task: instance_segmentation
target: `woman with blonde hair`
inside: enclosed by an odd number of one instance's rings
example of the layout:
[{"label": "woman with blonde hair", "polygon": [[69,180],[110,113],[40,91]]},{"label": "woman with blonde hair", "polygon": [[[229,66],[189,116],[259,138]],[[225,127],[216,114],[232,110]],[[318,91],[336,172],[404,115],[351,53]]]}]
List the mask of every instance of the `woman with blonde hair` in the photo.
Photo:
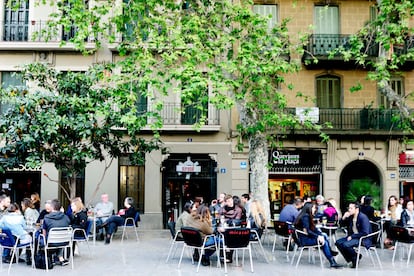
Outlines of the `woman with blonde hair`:
[{"label": "woman with blonde hair", "polygon": [[41,206],[40,198],[39,194],[36,192],[35,192],[31,194],[31,200],[33,204],[35,209],[39,212],[40,212],[40,204]]},{"label": "woman with blonde hair", "polygon": [[[72,213],[70,217],[71,221],[71,225],[73,229],[84,229],[86,232],[87,224],[87,219],[88,219],[87,215],[87,211],[83,204],[81,199],[78,197],[71,200],[71,205]],[[74,233],[80,235],[81,235],[79,230]]]},{"label": "woman with blonde hair", "polygon": [[263,232],[263,230],[266,226],[266,219],[264,210],[263,206],[260,201],[256,200],[255,200],[251,202],[250,207],[250,214],[248,219],[248,227],[252,229],[252,230],[256,230],[260,238]]}]

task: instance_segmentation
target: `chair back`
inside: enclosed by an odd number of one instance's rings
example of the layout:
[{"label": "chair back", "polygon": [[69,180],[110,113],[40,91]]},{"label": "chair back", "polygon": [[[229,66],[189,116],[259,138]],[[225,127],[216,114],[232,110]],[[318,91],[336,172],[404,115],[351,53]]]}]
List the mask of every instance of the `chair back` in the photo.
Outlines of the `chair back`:
[{"label": "chair back", "polygon": [[200,247],[203,245],[203,239],[202,239],[200,231],[198,229],[190,227],[182,227],[181,230],[182,235],[185,243],[189,246]]},{"label": "chair back", "polygon": [[226,247],[231,248],[243,248],[248,246],[250,241],[250,229],[242,228],[238,228],[234,229],[227,229],[223,234]]},{"label": "chair back", "polygon": [[50,229],[47,236],[47,244],[53,244],[52,246],[56,244],[66,244],[70,242],[72,242],[72,237],[73,231],[72,227],[56,227]]},{"label": "chair back", "polygon": [[403,227],[399,226],[392,226],[390,230],[391,235],[394,240],[405,243],[413,243],[414,241],[414,237],[410,235],[407,229]]},{"label": "chair back", "polygon": [[14,247],[16,241],[15,237],[14,237],[9,229],[2,229],[2,233],[0,233],[0,243],[2,247]]},{"label": "chair back", "polygon": [[376,234],[372,236],[371,240],[373,245],[375,245],[379,243],[381,238],[381,228],[378,222],[370,221],[372,233],[374,233]]},{"label": "chair back", "polygon": [[289,224],[287,222],[279,221],[274,221],[274,227],[276,235],[285,236],[283,237],[288,237],[290,234]]}]

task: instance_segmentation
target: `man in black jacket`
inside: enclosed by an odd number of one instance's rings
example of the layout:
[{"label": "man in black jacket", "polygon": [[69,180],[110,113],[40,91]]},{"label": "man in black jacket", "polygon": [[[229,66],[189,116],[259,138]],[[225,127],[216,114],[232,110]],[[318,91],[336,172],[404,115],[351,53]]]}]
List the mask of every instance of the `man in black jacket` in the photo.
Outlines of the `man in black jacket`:
[{"label": "man in black jacket", "polygon": [[[355,268],[356,266],[357,257],[359,257],[353,247],[357,247],[359,243],[359,239],[363,236],[369,235],[372,231],[370,223],[368,217],[359,210],[360,207],[358,203],[350,203],[347,212],[343,215],[342,219],[341,224],[348,224],[348,235],[345,237],[337,240],[336,245],[338,249],[341,253],[347,262],[352,262],[352,268]],[[371,239],[364,239],[364,245],[367,249],[370,247],[372,243]]]},{"label": "man in black jacket", "polygon": [[[51,206],[52,210],[49,214],[45,215],[43,223],[42,228],[43,235],[47,238],[47,236],[51,228],[60,227],[67,227],[70,225],[70,221],[69,217],[62,212],[60,211],[61,207],[61,202],[57,199],[53,199],[51,202]],[[57,249],[57,254],[56,254],[59,260],[59,264],[63,266],[68,264],[68,260],[65,260],[63,256],[63,250],[64,249],[61,248]]]}]

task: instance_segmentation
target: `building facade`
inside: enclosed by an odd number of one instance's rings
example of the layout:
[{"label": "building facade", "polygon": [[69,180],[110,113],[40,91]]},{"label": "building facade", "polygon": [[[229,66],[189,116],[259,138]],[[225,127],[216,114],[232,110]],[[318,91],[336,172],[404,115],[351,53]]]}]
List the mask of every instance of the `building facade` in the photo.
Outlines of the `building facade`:
[{"label": "building facade", "polygon": [[[376,84],[366,80],[367,71],[339,57],[328,59],[328,52],[345,43],[350,34],[354,33],[375,15],[375,1],[358,0],[316,1],[265,0],[254,2],[253,11],[271,16],[270,25],[275,24],[283,18],[292,18],[288,26],[294,40],[299,33],[312,32],[304,56],[292,56],[291,60],[302,61],[302,71],[285,77],[293,84],[295,93],[285,91],[289,105],[299,115],[303,114],[303,108],[312,108],[312,114],[319,123],[331,122],[332,128],[324,130],[330,137],[329,142],[323,144],[315,132],[295,132],[287,136],[282,149],[269,149],[269,162],[273,164],[269,172],[269,196],[272,216],[276,218],[281,208],[295,196],[323,194],[327,198],[334,198],[343,208],[346,201],[345,194],[354,179],[368,179],[380,187],[383,207],[389,195],[414,197],[414,167],[412,161],[401,161],[402,156],[411,156],[412,145],[405,143],[407,137],[393,120],[392,104],[379,94]],[[79,177],[79,194],[88,205],[94,205],[99,199],[99,193],[108,193],[115,206],[119,208],[125,196],[132,196],[142,214],[142,228],[163,228],[169,219],[174,219],[180,211],[185,200],[201,197],[208,203],[221,192],[240,195],[249,191],[249,166],[247,153],[235,151],[234,129],[238,121],[237,110],[219,111],[209,105],[208,122],[198,133],[192,129],[192,119],[176,111],[176,107],[180,105],[180,99],[172,95],[165,104],[163,112],[164,125],[162,136],[167,151],[157,151],[147,154],[144,166],[131,165],[127,157],[117,159],[107,168],[104,162],[94,161],[88,165],[83,175]],[[19,10],[11,10],[4,0],[0,3],[0,16],[3,20],[0,32],[0,69],[2,86],[23,84],[12,73],[19,70],[16,66],[32,62],[45,62],[62,71],[85,71],[94,63],[117,61],[120,57],[115,48],[108,46],[86,57],[76,51],[71,43],[61,46],[60,42],[70,39],[77,29],[63,30],[47,42],[33,36],[44,28],[50,12],[55,12],[55,7],[35,5],[35,1],[26,1]],[[64,196],[56,181],[63,177],[51,164],[47,163],[36,170],[23,168],[0,175],[1,186],[17,201],[33,192],[40,192],[42,200]],[[414,89],[413,68],[408,66],[403,73],[392,80],[393,88],[402,95]],[[297,91],[316,101],[305,102],[296,97]],[[363,85],[362,91],[351,93],[350,88],[359,82]],[[315,55],[319,60],[318,64],[306,63]],[[90,37],[86,46],[92,49],[95,41]],[[95,190],[102,177],[103,181],[97,194]],[[149,109],[152,103],[144,102]]]}]

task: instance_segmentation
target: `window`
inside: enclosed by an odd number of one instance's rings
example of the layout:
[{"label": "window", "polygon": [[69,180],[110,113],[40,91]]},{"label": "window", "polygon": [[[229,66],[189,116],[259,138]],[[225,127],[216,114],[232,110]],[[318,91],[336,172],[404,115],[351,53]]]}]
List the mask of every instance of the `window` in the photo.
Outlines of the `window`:
[{"label": "window", "polygon": [[205,78],[200,78],[199,82],[195,81],[198,78],[194,78],[191,84],[187,82],[183,82],[181,89],[181,124],[186,125],[191,125],[200,122],[200,120],[203,116],[207,118],[208,116],[208,84],[205,83]]},{"label": "window", "polygon": [[317,106],[320,108],[341,108],[341,89],[340,78],[335,76],[329,75],[324,75],[326,76],[317,77],[316,82],[316,86]]},{"label": "window", "polygon": [[314,33],[317,34],[339,34],[339,8],[336,6],[315,6],[314,9],[314,22],[315,26]]},{"label": "window", "polygon": [[[396,95],[403,97],[405,94],[404,84],[404,80],[401,78],[391,78],[390,82],[389,80],[389,84],[390,84],[392,89],[398,94]],[[393,103],[389,101],[387,97],[378,91],[378,103],[379,107],[380,107],[388,109],[393,107]]]},{"label": "window", "polygon": [[277,5],[271,4],[273,5],[254,5],[253,7],[253,11],[258,14],[265,17],[271,17],[268,21],[268,29],[270,30],[274,28],[277,23],[278,19],[277,16]]},{"label": "window", "polygon": [[[62,29],[62,38],[61,36],[62,41],[69,41],[75,37],[77,32],[77,28],[78,29],[72,22],[73,25],[68,26],[64,26]],[[66,0],[65,3],[65,8],[64,6],[63,11],[64,15],[66,13],[66,9],[71,9],[71,5],[70,1]],[[88,0],[84,0],[84,7],[86,11],[88,8]]]},{"label": "window", "polygon": [[376,20],[378,15],[378,6],[374,5],[372,6],[370,6],[370,21],[372,22]]},{"label": "window", "polygon": [[145,93],[141,90],[145,88],[140,87],[136,82],[131,81],[130,83],[125,84],[124,88],[126,92],[127,91],[128,91],[137,95],[136,100],[137,116],[145,116],[147,111],[148,101],[146,93]]},{"label": "window", "polygon": [[[1,72],[1,84],[3,89],[10,88],[14,87],[18,89],[22,89],[25,88],[25,84],[22,79],[20,75],[17,74],[17,72],[10,72],[4,71],[6,72]],[[4,114],[10,106],[7,104],[4,103],[0,104],[0,114]]]},{"label": "window", "polygon": [[145,166],[132,165],[130,161],[128,156],[124,156],[119,158],[119,196],[118,201],[120,205],[123,209],[123,204],[125,197],[132,197],[134,200],[134,204],[142,214],[144,212],[145,200]]},{"label": "window", "polygon": [[[70,204],[70,202],[66,194],[62,188],[63,187],[65,188],[68,193],[69,193],[69,180],[67,172],[63,171],[61,171],[61,185],[63,186],[59,186],[59,200],[61,201],[62,205],[65,209],[65,211]],[[76,197],[81,197],[79,198],[85,199],[84,195],[85,187],[85,169],[83,169],[81,173],[79,173],[76,177]]]},{"label": "window", "polygon": [[[24,1],[22,0],[18,1],[14,0],[12,1],[4,1],[4,22],[3,41],[28,41],[28,32],[29,10],[29,1]],[[15,8],[16,5],[18,5],[18,9]]]}]

